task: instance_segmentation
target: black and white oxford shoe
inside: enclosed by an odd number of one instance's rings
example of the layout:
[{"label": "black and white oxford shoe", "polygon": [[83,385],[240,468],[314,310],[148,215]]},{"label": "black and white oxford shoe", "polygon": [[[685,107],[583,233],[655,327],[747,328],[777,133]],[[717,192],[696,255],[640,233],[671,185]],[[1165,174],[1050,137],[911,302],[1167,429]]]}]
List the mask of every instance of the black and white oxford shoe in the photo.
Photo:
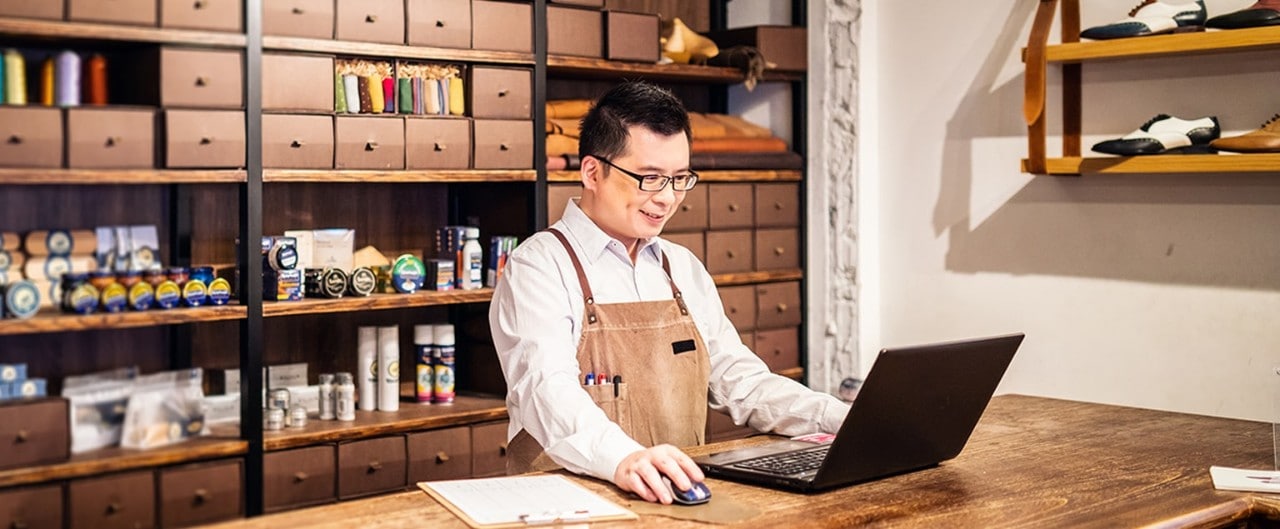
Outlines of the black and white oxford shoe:
[{"label": "black and white oxford shoe", "polygon": [[1180,32],[1203,31],[1207,17],[1207,11],[1203,0],[1144,0],[1131,10],[1128,17],[1113,23],[1089,28],[1080,33],[1081,38],[1097,40],[1103,40]]},{"label": "black and white oxford shoe", "polygon": [[1187,154],[1215,152],[1208,144],[1219,137],[1221,132],[1217,117],[1211,116],[1190,120],[1184,120],[1164,114],[1159,114],[1144,124],[1137,130],[1121,138],[1103,141],[1094,145],[1091,150],[1101,153],[1127,156],[1157,154],[1176,152]]}]

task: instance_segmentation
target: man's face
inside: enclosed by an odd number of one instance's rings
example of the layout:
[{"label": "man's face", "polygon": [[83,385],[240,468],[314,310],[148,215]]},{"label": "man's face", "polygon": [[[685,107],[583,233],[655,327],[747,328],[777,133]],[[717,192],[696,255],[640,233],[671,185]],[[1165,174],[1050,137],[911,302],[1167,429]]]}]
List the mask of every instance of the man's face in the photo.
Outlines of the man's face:
[{"label": "man's face", "polygon": [[[583,183],[587,191],[581,204],[586,212],[602,230],[612,237],[624,243],[634,257],[637,241],[658,236],[685,197],[686,191],[675,191],[670,183],[659,192],[642,191],[636,179],[591,157],[587,157],[583,162]],[[684,133],[668,136],[660,135],[644,127],[632,126],[629,130],[629,138],[626,149],[610,161],[616,166],[641,175],[658,174],[670,176],[687,172],[689,168],[689,141]]]}]

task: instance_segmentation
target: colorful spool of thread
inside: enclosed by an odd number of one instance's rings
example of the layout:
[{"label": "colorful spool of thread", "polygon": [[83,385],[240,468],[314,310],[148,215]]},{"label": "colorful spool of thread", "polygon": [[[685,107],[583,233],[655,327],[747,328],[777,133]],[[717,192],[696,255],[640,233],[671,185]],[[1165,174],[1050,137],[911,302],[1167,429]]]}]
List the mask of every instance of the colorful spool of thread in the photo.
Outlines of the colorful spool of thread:
[{"label": "colorful spool of thread", "polygon": [[396,113],[395,84],[395,80],[389,77],[381,79],[384,104],[383,112],[390,113]]},{"label": "colorful spool of thread", "polygon": [[425,97],[426,107],[426,114],[435,115],[441,114],[441,100],[440,85],[438,81],[432,80],[424,80],[427,92]]},{"label": "colorful spool of thread", "polygon": [[385,103],[384,94],[380,77],[376,76],[365,77],[370,100],[369,109],[369,113],[382,113],[385,107]]},{"label": "colorful spool of thread", "polygon": [[459,78],[449,78],[449,110],[452,115],[460,116],[464,114],[465,108],[465,103],[463,81]]},{"label": "colorful spool of thread", "polygon": [[40,95],[39,104],[43,106],[53,106],[54,102],[55,80],[54,69],[55,71],[55,62],[53,57],[48,57],[43,62],[41,67],[40,82]]},{"label": "colorful spool of thread", "polygon": [[55,97],[57,106],[70,107],[79,106],[81,101],[81,61],[79,55],[70,51],[63,51],[57,56],[56,69],[56,92]]},{"label": "colorful spool of thread", "polygon": [[401,78],[397,80],[398,90],[398,94],[397,109],[400,114],[409,114],[414,112],[415,105],[414,104],[412,79],[408,78]]},{"label": "colorful spool of thread", "polygon": [[361,106],[361,102],[358,76],[351,74],[343,74],[344,91],[346,98],[346,113],[359,113]]},{"label": "colorful spool of thread", "polygon": [[336,113],[347,113],[347,105],[345,85],[342,75],[335,73],[334,79],[335,81],[334,92],[335,96],[334,103],[334,108]]},{"label": "colorful spool of thread", "polygon": [[6,100],[8,104],[19,105],[27,105],[27,99],[25,65],[23,56],[14,49],[10,49],[5,52],[4,59]]},{"label": "colorful spool of thread", "polygon": [[91,105],[106,105],[108,101],[107,74],[107,66],[105,57],[100,54],[94,54],[89,59],[86,67],[87,79],[85,86],[87,86],[87,96],[84,101]]}]

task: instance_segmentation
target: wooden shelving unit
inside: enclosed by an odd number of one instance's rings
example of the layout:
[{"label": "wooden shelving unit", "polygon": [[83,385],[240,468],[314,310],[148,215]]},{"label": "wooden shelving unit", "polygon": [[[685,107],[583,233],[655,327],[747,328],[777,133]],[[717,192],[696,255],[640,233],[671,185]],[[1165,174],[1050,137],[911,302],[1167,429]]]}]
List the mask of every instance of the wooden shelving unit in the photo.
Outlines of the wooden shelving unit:
[{"label": "wooden shelving unit", "polygon": [[[1280,154],[1220,154],[1216,155],[1162,155],[1123,157],[1084,157],[1050,158],[1045,161],[1048,175],[1114,174],[1149,174],[1153,173],[1168,174],[1191,173],[1272,173],[1280,171]],[[1027,171],[1027,160],[1023,160],[1023,171]]]},{"label": "wooden shelving unit", "polygon": [[263,305],[264,316],[269,318],[310,314],[337,313],[348,313],[375,310],[383,310],[487,302],[492,298],[493,289],[486,289],[442,291],[423,291],[411,294],[377,294],[366,297],[348,297],[336,299],[306,299],[298,301],[267,303]]},{"label": "wooden shelving unit", "polygon": [[329,442],[335,442],[444,427],[464,425],[507,418],[504,399],[496,397],[459,396],[450,404],[422,404],[402,400],[399,412],[357,411],[355,421],[310,420],[304,428],[268,432],[264,433],[264,450],[272,451]]},{"label": "wooden shelving unit", "polygon": [[1252,28],[1235,30],[1161,35],[1103,41],[1071,42],[1046,46],[1046,60],[1052,63],[1073,63],[1098,60],[1112,60],[1149,58],[1153,57],[1232,52],[1271,49],[1280,49],[1280,31],[1274,28]]},{"label": "wooden shelving unit", "polygon": [[320,183],[327,182],[390,183],[458,183],[481,182],[535,182],[537,178],[536,170],[466,170],[446,171],[436,170],[430,171],[398,170],[379,171],[363,170],[307,170],[263,169],[263,182],[311,182]]},{"label": "wooden shelving unit", "polygon": [[246,46],[247,39],[245,34],[168,29],[149,27],[70,22],[49,21],[30,19],[7,19],[0,19],[0,35],[15,36],[25,38],[67,40],[97,41],[140,42],[163,44],[197,45],[208,47],[241,48]]},{"label": "wooden shelving unit", "polygon": [[10,335],[67,332],[94,330],[132,328],[245,319],[247,313],[245,307],[236,305],[227,305],[191,308],[180,308],[167,310],[155,309],[139,312],[98,313],[86,315],[68,314],[52,311],[43,311],[28,319],[10,319],[0,320],[0,335]]},{"label": "wooden shelving unit", "polygon": [[[699,182],[740,182],[744,181],[761,182],[797,182],[802,180],[802,172],[798,170],[710,170],[706,171],[699,171]],[[561,170],[559,171],[548,171],[548,182],[558,183],[573,182],[578,182],[582,179],[580,173],[575,170]]]},{"label": "wooden shelving unit", "polygon": [[246,170],[171,170],[149,169],[125,170],[77,169],[22,169],[0,168],[0,185],[8,184],[17,185],[117,185],[172,184],[241,183],[246,181]]},{"label": "wooden shelving unit", "polygon": [[393,57],[403,59],[416,59],[445,62],[450,61],[502,64],[533,65],[535,61],[534,54],[527,53],[413,46],[404,45],[274,36],[264,36],[262,40],[264,51],[288,51],[381,57]]},{"label": "wooden shelving unit", "polygon": [[763,271],[712,275],[713,279],[718,287],[732,286],[773,282],[799,280],[803,278],[803,270],[795,269],[796,270]]},{"label": "wooden shelving unit", "polygon": [[[591,58],[551,55],[547,59],[547,67],[549,75],[602,79],[642,78],[655,81],[711,83],[733,83],[745,81],[745,75],[740,69],[729,67],[693,65],[683,64],[657,64],[614,61]],[[801,78],[799,74],[778,72],[767,72],[763,79],[767,81],[795,81]]]},{"label": "wooden shelving unit", "polygon": [[0,470],[0,487],[4,487],[96,475],[105,473],[191,462],[224,457],[243,455],[247,450],[247,442],[232,436],[209,436],[189,440],[178,444],[145,450],[127,449],[116,447],[102,449],[75,455],[65,462],[4,470]]}]

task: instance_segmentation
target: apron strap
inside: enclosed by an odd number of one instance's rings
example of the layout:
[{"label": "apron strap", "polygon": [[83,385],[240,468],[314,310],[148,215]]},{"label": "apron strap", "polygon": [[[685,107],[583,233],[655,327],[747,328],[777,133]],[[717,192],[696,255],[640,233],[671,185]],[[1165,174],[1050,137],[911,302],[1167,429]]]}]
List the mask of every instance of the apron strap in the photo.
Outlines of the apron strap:
[{"label": "apron strap", "polygon": [[[547,231],[553,234],[559,241],[569,255],[573,264],[581,286],[587,311],[587,323],[593,324],[598,321],[595,311],[594,297],[584,270],[576,253],[564,234],[556,228],[548,228]],[[674,282],[670,268],[669,260],[665,252],[661,252],[662,256],[662,264],[675,300],[679,307],[682,315],[688,315],[688,310],[684,300],[682,294]]]}]

